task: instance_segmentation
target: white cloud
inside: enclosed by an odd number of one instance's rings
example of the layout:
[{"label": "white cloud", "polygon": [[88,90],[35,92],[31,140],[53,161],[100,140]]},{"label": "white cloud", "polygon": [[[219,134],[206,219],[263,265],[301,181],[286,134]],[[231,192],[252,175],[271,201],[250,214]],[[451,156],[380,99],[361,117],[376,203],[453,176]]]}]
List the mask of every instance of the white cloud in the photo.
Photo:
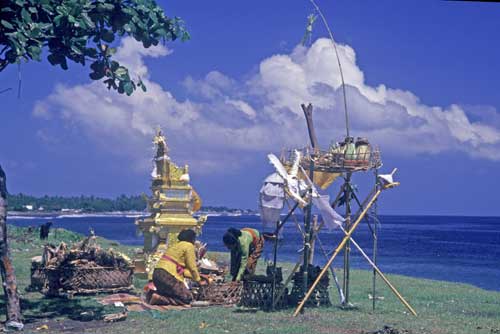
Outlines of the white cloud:
[{"label": "white cloud", "polygon": [[[326,147],[332,140],[341,140],[345,132],[343,104],[340,77],[331,41],[319,38],[309,49],[299,45],[289,54],[276,55],[266,58],[259,64],[258,72],[246,81],[239,81],[216,71],[209,72],[203,79],[188,77],[182,82],[190,99],[180,101],[158,84],[150,80],[143,58],[167,56],[171,52],[162,46],[145,49],[132,39],[125,38],[118,50],[116,57],[134,73],[142,77],[148,89],[146,93],[139,91],[128,97],[103,89],[102,83],[72,86],[57,85],[52,94],[36,104],[33,114],[43,118],[57,114],[66,122],[83,129],[97,143],[111,151],[129,156],[140,166],[146,166],[151,152],[146,149],[156,126],[161,125],[167,136],[174,156],[206,170],[217,169],[221,163],[235,168],[256,156],[248,153],[256,153],[264,160],[264,152],[279,151],[282,147],[305,146],[308,140],[305,123],[300,104],[312,102],[315,108],[315,121],[321,144]],[[475,157],[500,160],[500,115],[489,108],[482,120],[480,110],[472,108],[475,119],[458,105],[443,107],[425,105],[413,93],[380,85],[376,87],[367,85],[362,70],[356,65],[356,53],[350,46],[338,45],[345,78],[352,135],[369,138],[384,151],[402,154],[428,153],[433,154],[445,151],[460,151]]]}]

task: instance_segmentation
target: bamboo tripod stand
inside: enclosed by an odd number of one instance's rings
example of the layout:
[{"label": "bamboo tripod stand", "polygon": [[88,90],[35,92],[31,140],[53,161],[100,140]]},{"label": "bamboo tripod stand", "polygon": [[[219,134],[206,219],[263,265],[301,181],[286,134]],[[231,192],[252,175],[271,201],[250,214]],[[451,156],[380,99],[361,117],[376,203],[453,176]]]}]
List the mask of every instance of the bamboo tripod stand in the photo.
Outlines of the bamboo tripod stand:
[{"label": "bamboo tripod stand", "polygon": [[377,273],[401,302],[414,316],[418,315],[412,307],[386,277],[355,241],[351,237],[351,236],[370,208],[376,201],[383,190],[392,188],[400,184],[397,182],[393,182],[379,187],[369,201],[357,218],[355,222],[350,226],[349,230],[342,229],[345,235],[344,237],[322,270],[305,295],[303,299],[299,304],[293,315],[294,317],[299,314],[321,279],[327,271],[340,251],[342,250],[348,241],[351,241],[353,244],[361,253]]}]

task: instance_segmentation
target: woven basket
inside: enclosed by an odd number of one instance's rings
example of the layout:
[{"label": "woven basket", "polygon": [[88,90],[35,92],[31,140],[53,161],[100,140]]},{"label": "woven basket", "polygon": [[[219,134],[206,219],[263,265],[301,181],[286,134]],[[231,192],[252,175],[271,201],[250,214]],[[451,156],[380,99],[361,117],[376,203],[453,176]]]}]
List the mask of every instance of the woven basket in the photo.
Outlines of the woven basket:
[{"label": "woven basket", "polygon": [[65,268],[46,268],[45,270],[48,283],[48,294],[53,294],[60,291],[73,291],[75,292],[93,290],[98,290],[101,292],[106,292],[106,290],[115,290],[121,288],[127,288],[132,285],[133,277],[133,268],[96,267],[91,268],[73,267],[67,267]]},{"label": "woven basket", "polygon": [[243,288],[243,284],[240,282],[229,282],[225,283],[216,283],[201,287],[200,293],[196,300],[202,301],[206,301],[210,303],[210,305],[237,305],[240,301]]},{"label": "woven basket", "polygon": [[[271,310],[273,307],[273,293],[272,282],[246,281],[243,287],[242,296],[239,305],[240,306],[251,308],[258,308],[267,311]],[[274,300],[275,306],[274,304],[275,309],[282,309],[288,307],[286,293],[287,295],[288,290],[285,290],[285,295],[279,300]],[[278,292],[284,289],[284,285],[281,283],[276,283],[274,293],[275,291],[276,296]]]}]

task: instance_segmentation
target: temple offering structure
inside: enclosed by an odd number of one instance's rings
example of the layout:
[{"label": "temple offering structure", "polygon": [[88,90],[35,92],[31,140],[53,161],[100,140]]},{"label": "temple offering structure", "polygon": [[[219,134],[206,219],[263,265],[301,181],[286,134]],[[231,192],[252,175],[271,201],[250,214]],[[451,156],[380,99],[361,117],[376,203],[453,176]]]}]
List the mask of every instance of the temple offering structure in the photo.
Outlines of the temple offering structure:
[{"label": "temple offering structure", "polygon": [[135,261],[135,274],[140,277],[145,278],[151,275],[156,263],[165,251],[167,246],[177,242],[177,236],[180,231],[187,228],[194,229],[197,233],[201,233],[201,229],[207,218],[205,215],[195,219],[192,215],[201,208],[201,200],[199,196],[190,184],[190,178],[187,165],[180,167],[173,163],[168,155],[169,150],[165,137],[159,128],[153,140],[156,152],[153,161],[152,182],[151,186],[152,196],[147,199],[149,217],[137,219],[135,223],[139,232],[144,235],[144,244],[143,251]]}]

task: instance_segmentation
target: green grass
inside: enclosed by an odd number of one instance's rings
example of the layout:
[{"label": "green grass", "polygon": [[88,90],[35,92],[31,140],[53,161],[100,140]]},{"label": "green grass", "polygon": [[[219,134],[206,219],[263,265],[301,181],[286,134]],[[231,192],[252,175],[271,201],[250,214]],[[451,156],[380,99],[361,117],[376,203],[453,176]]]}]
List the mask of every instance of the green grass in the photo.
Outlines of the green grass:
[{"label": "green grass", "polygon": [[[351,299],[357,308],[349,310],[343,310],[337,307],[310,309],[306,309],[305,313],[296,318],[292,317],[292,309],[269,313],[263,312],[247,312],[234,308],[214,307],[181,311],[157,312],[131,312],[126,321],[108,325],[99,320],[106,314],[118,312],[117,308],[99,305],[93,297],[77,297],[71,300],[43,298],[39,293],[28,293],[23,290],[29,284],[30,258],[41,253],[43,245],[37,238],[36,234],[30,235],[23,229],[9,226],[10,244],[12,255],[22,299],[23,313],[27,327],[27,332],[43,332],[35,329],[48,320],[49,333],[58,333],[58,324],[65,324],[73,333],[119,333],[123,334],[156,333],[338,333],[368,333],[382,328],[387,325],[398,329],[400,333],[500,333],[500,293],[484,290],[468,285],[421,279],[417,279],[395,275],[387,275],[391,281],[409,301],[418,313],[417,317],[409,315],[403,306],[384,285],[382,281],[378,279],[378,289],[384,300],[377,301],[377,310],[373,313],[368,295],[371,291],[371,272],[357,270],[351,271],[352,282]],[[57,233],[51,233],[48,242],[56,244],[63,240],[68,243],[79,240],[82,236],[63,230],[57,230]],[[122,246],[106,240],[98,240],[103,247],[112,247],[133,256],[134,248]],[[335,304],[338,300],[336,290],[331,288],[331,299]],[[291,268],[292,264],[284,264],[285,276]],[[139,288],[143,287],[144,281],[136,280],[135,285]],[[220,258],[228,258],[223,254],[216,254]],[[5,313],[2,302],[0,312]]]}]

